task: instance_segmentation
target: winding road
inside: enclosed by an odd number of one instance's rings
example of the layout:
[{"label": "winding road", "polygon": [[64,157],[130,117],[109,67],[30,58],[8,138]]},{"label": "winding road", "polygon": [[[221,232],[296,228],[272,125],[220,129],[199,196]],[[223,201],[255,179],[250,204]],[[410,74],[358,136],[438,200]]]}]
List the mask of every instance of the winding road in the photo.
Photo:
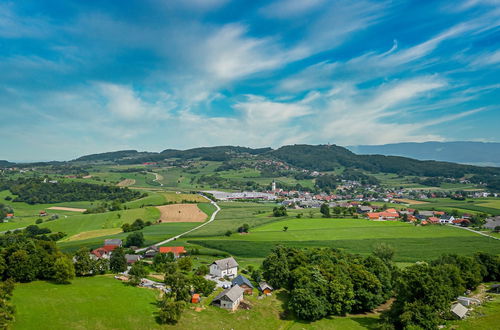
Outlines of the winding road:
[{"label": "winding road", "polygon": [[[160,242],[153,244],[153,246],[160,246],[164,244],[168,243],[179,238],[200,228],[210,223],[215,220],[215,218],[219,211],[221,210],[217,203],[211,200],[205,196],[201,194],[199,194],[209,201],[212,205],[216,207],[216,209],[208,221],[205,222],[200,225],[185,232]],[[143,248],[136,250],[134,251],[136,252],[141,252],[145,251],[148,247],[144,248]]]}]

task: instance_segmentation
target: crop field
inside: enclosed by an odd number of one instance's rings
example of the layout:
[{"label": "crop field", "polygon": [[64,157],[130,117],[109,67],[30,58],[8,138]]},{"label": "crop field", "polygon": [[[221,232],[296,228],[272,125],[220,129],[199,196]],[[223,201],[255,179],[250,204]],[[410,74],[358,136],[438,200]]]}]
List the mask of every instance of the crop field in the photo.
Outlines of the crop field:
[{"label": "crop field", "polygon": [[[377,314],[353,315],[346,317],[332,317],[314,322],[306,322],[295,320],[290,314],[283,318],[284,306],[288,298],[282,291],[259,300],[256,295],[244,297],[253,308],[247,310],[239,310],[231,312],[209,305],[217,291],[197,305],[201,310],[195,311],[195,305],[189,304],[178,323],[174,325],[159,325],[155,320],[157,309],[155,303],[158,291],[128,286],[110,277],[98,276],[88,278],[77,278],[68,285],[58,285],[41,281],[18,285],[14,292],[13,301],[17,309],[16,321],[13,325],[14,329],[163,329],[193,329],[203,325],[203,329],[302,329],[306,327],[314,329],[377,329],[378,319]],[[71,318],[67,317],[70,312]]]},{"label": "crop field", "polygon": [[173,204],[169,205],[165,205],[156,207],[160,212],[159,222],[163,223],[176,222],[203,222],[207,219],[207,214],[200,210],[196,204]]},{"label": "crop field", "polygon": [[179,193],[173,192],[166,192],[162,194],[167,202],[172,203],[193,202],[198,203],[202,203],[207,202],[207,199],[198,194]]},{"label": "crop field", "polygon": [[[500,241],[485,237],[471,232],[448,226],[435,225],[431,226],[415,226],[411,224],[396,222],[378,222],[356,219],[303,219],[288,219],[267,224],[251,229],[249,234],[234,234],[230,237],[215,239],[189,239],[188,242],[206,247],[223,251],[242,257],[264,258],[274,246],[279,244],[298,247],[323,247],[342,248],[349,252],[365,255],[370,254],[375,245],[382,242],[392,245],[396,250],[395,261],[402,262],[413,262],[421,260],[431,260],[444,253],[471,254],[477,251],[500,251]],[[289,227],[285,232],[284,227]]]}]

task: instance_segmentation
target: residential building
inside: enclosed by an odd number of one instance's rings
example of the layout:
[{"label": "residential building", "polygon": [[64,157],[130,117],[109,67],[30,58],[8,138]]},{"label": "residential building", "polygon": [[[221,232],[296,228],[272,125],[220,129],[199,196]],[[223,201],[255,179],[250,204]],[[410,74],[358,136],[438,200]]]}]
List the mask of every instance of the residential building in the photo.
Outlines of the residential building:
[{"label": "residential building", "polygon": [[244,276],[240,274],[235,278],[232,281],[232,286],[237,285],[238,285],[244,290],[245,294],[247,294],[251,295],[253,292],[253,288],[254,288],[251,282]]},{"label": "residential building", "polygon": [[229,277],[236,277],[237,275],[238,268],[238,264],[233,257],[229,257],[229,258],[222,259],[214,261],[210,266],[210,275],[220,277],[228,276]]},{"label": "residential building", "polygon": [[218,295],[215,298],[211,303],[222,308],[231,310],[233,311],[237,309],[240,303],[243,299],[243,295],[244,291],[239,285],[236,285],[223,291]]}]

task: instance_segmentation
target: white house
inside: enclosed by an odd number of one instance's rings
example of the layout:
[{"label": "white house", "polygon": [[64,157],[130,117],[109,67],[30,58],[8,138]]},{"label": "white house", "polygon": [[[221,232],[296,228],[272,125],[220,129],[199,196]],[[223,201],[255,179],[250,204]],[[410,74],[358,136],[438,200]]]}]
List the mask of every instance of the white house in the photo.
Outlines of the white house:
[{"label": "white house", "polygon": [[240,286],[236,284],[236,285],[230,288],[223,291],[218,295],[215,298],[212,302],[213,304],[225,309],[228,309],[233,311],[237,309],[240,303],[243,299],[243,295],[244,291]]},{"label": "white house", "polygon": [[238,268],[238,264],[233,257],[229,257],[229,258],[222,259],[214,261],[210,266],[210,275],[220,277],[228,276],[228,277],[232,278],[237,276]]}]

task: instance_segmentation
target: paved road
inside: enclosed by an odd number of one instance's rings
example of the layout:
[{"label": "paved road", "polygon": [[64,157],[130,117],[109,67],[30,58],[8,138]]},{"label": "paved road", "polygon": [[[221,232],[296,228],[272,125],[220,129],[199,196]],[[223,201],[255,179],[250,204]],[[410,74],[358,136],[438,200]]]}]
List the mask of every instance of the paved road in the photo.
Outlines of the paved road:
[{"label": "paved road", "polygon": [[473,232],[486,237],[492,238],[496,240],[500,240],[500,238],[492,236],[482,232],[471,229],[467,227],[453,226],[454,227],[459,228]]},{"label": "paved road", "polygon": [[[170,238],[152,245],[156,246],[160,246],[164,244],[168,243],[181,237],[198,229],[210,223],[215,220],[217,213],[221,210],[217,203],[211,200],[205,196],[201,195],[202,196],[207,199],[210,203],[216,207],[216,211],[212,214],[209,220],[196,227],[189,230],[176,236]],[[136,250],[136,252],[141,252],[145,251],[148,247]]]}]

